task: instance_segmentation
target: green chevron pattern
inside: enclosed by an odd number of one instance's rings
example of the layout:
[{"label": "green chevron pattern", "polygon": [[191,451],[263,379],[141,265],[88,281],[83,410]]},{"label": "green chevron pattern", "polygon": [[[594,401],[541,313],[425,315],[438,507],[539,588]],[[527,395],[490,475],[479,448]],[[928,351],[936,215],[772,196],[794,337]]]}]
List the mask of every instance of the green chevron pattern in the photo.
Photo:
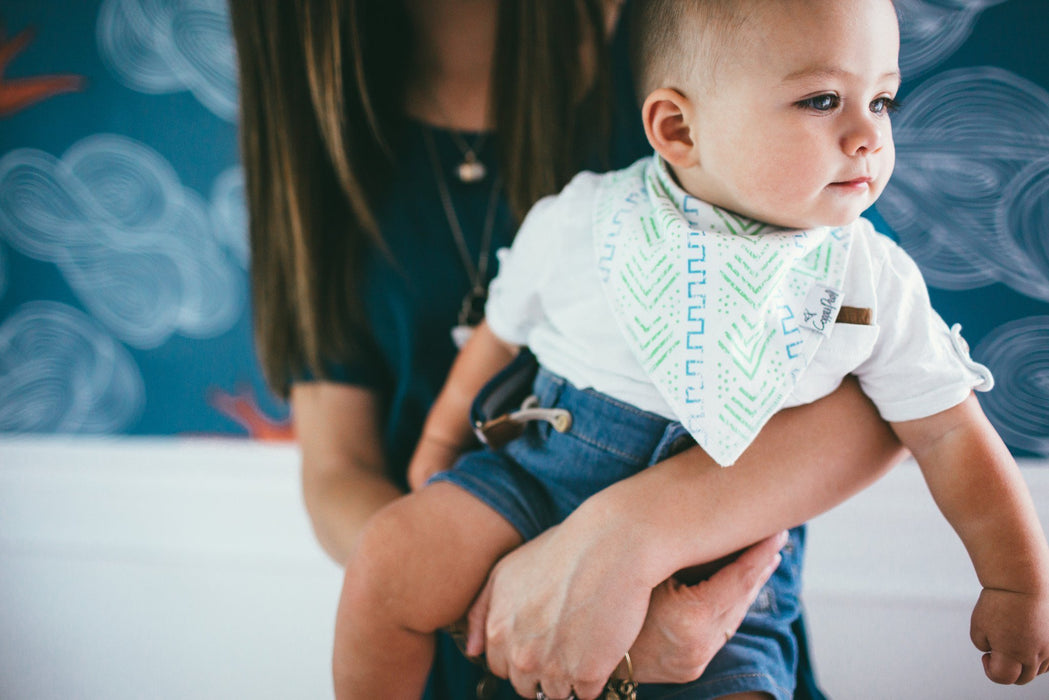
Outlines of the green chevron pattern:
[{"label": "green chevron pattern", "polygon": [[795,323],[809,290],[817,283],[840,289],[851,238],[823,229],[812,232],[783,231],[712,206],[684,194],[669,178],[654,158],[605,179],[595,207],[595,242],[606,288],[619,325],[641,365],[689,431],[718,463],[730,465],[783,403],[823,336],[813,333],[805,336]]},{"label": "green chevron pattern", "polygon": [[717,341],[719,346],[728,356],[733,363],[747,379],[753,382],[768,353],[775,335],[775,331],[766,327],[765,323],[758,321],[750,323],[745,316],[740,316],[740,321],[730,325],[722,338]]}]

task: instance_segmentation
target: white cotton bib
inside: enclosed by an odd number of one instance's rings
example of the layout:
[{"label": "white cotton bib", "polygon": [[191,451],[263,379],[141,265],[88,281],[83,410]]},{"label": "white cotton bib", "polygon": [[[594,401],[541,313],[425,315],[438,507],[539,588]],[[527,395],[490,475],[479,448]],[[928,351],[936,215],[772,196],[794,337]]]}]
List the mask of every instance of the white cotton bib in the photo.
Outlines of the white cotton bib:
[{"label": "white cotton bib", "polygon": [[724,467],[732,464],[786,400],[837,316],[853,232],[852,227],[785,231],[742,217],[689,196],[673,180],[663,162],[656,156],[602,178],[593,212],[595,243],[603,285],[618,324],[633,353],[683,425],[712,458]]}]

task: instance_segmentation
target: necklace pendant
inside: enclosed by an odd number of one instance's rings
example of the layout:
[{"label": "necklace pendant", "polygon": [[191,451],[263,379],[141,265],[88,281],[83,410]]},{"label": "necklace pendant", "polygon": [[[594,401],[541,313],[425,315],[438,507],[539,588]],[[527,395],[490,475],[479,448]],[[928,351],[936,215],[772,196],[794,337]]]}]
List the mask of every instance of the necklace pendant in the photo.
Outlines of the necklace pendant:
[{"label": "necklace pendant", "polygon": [[484,318],[484,309],[487,298],[487,291],[481,285],[476,285],[463,298],[458,318],[458,324],[473,327],[480,323]]},{"label": "necklace pendant", "polygon": [[451,331],[452,338],[457,348],[461,348],[472,334],[473,330],[484,318],[484,307],[488,292],[482,287],[477,285],[464,296],[458,317],[457,324]]},{"label": "necklace pendant", "polygon": [[467,325],[456,325],[451,330],[451,338],[457,350],[461,350],[466,343],[473,334],[474,328]]},{"label": "necklace pendant", "polygon": [[484,164],[477,160],[473,153],[466,154],[465,160],[457,166],[457,176],[460,181],[466,183],[474,183],[483,180],[487,174],[487,170]]}]

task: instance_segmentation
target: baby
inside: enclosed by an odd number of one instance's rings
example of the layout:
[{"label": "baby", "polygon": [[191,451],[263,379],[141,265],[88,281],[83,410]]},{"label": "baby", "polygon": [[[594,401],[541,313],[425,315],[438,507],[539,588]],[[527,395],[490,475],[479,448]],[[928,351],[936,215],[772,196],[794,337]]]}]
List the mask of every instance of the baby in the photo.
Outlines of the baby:
[{"label": "baby", "polygon": [[[899,30],[892,0],[649,0],[638,4],[635,70],[645,94],[642,119],[655,154],[620,172],[578,175],[559,195],[542,200],[528,215],[491,288],[485,321],[466,345],[429,417],[409,471],[415,491],[375,517],[347,568],[337,630],[335,667],[354,697],[419,697],[429,668],[434,631],[461,618],[501,555],[561,520],[589,495],[664,458],[689,435],[721,465],[731,465],[777,410],[822,398],[851,373],[917,459],[935,500],[968,549],[983,589],[972,616],[972,640],[984,654],[986,675],[1000,682],[1026,682],[1049,668],[1049,549],[1017,467],[971,393],[992,386],[988,370],[970,359],[964,341],[934,313],[915,263],[859,215],[880,196],[895,165],[890,116],[897,105]],[[674,698],[792,697],[796,648],[788,627],[797,614],[800,545],[787,548],[763,598],[697,683],[673,689]],[[537,422],[503,449],[471,452],[470,400],[526,344],[542,365],[535,385]]]}]

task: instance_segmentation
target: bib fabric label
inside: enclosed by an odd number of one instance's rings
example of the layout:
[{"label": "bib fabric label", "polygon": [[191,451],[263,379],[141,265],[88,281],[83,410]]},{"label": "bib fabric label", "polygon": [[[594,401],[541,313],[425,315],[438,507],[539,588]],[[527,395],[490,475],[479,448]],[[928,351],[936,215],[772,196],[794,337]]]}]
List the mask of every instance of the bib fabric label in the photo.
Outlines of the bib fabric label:
[{"label": "bib fabric label", "polygon": [[842,290],[817,282],[813,284],[802,309],[799,325],[822,334],[828,333],[837,316],[842,300]]}]

